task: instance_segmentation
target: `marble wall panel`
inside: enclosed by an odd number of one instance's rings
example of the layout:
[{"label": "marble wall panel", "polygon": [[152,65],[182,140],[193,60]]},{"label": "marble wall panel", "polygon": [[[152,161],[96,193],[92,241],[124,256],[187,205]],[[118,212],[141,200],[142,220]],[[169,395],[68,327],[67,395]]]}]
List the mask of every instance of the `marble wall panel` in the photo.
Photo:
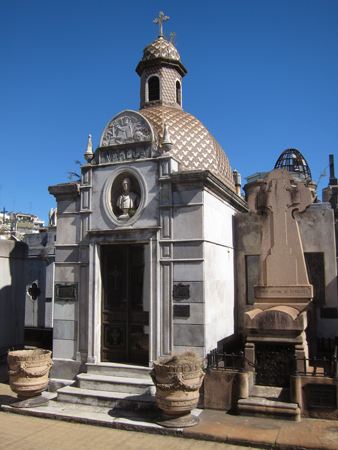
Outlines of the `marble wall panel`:
[{"label": "marble wall panel", "polygon": [[53,334],[54,339],[72,340],[76,340],[77,338],[77,321],[71,320],[63,320],[55,319],[54,321]]},{"label": "marble wall panel", "polygon": [[204,236],[206,240],[231,247],[234,245],[233,238],[233,217],[235,213],[233,207],[214,196],[208,192],[204,192]]},{"label": "marble wall panel", "polygon": [[187,347],[191,346],[200,347],[204,346],[204,325],[176,324],[173,324],[173,334],[174,346],[187,346]]},{"label": "marble wall panel", "polygon": [[74,263],[78,262],[79,258],[79,248],[74,246],[75,247],[58,247],[56,254],[55,261],[58,262],[74,262]]},{"label": "marble wall panel", "polygon": [[234,258],[233,251],[226,247],[209,243],[205,243],[205,319],[206,351],[216,347],[217,342],[233,334],[235,327],[235,319],[234,300],[235,296],[234,275]]},{"label": "marble wall panel", "polygon": [[166,208],[164,209],[161,209],[161,238],[164,239],[170,239],[172,234],[171,210],[172,209]]},{"label": "marble wall panel", "polygon": [[53,358],[72,359],[76,359],[76,341],[59,339],[54,339],[53,342]]},{"label": "marble wall panel", "polygon": [[67,263],[55,263],[55,283],[76,282],[78,281],[79,277],[79,267],[77,264]]},{"label": "marble wall panel", "polygon": [[57,239],[56,244],[60,245],[65,244],[77,244],[79,241],[79,234],[81,223],[81,219],[80,215],[66,214],[60,216],[58,212],[57,233]]},{"label": "marble wall panel", "polygon": [[73,213],[79,211],[80,207],[80,200],[79,198],[75,200],[73,199],[64,199],[66,200],[59,199],[57,207],[57,214],[59,215],[65,213]]},{"label": "marble wall panel", "polygon": [[186,262],[182,263],[174,262],[174,282],[184,282],[191,281],[189,282],[196,281],[203,281],[203,262]]},{"label": "marble wall panel", "polygon": [[180,188],[176,186],[173,190],[173,204],[176,205],[182,205],[198,203],[202,203],[203,199],[203,193],[201,189],[197,188],[189,187],[185,186]]},{"label": "marble wall panel", "polygon": [[187,242],[183,243],[174,243],[174,248],[173,255],[174,259],[184,259],[199,258],[203,258],[203,243],[201,242]]},{"label": "marble wall panel", "polygon": [[200,206],[190,206],[188,207],[175,207],[173,210],[173,235],[174,239],[202,239],[203,235],[203,208]]},{"label": "marble wall panel", "polygon": [[54,320],[77,320],[78,308],[78,304],[77,302],[55,301],[54,306]]}]

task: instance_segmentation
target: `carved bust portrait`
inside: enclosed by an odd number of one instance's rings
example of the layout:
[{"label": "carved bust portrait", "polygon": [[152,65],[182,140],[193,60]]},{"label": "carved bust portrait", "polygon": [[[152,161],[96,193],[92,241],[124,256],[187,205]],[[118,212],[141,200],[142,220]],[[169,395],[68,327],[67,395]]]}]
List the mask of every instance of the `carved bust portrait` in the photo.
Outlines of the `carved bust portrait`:
[{"label": "carved bust portrait", "polygon": [[116,205],[119,211],[122,211],[122,214],[119,214],[118,217],[119,220],[128,220],[134,214],[137,209],[139,205],[139,196],[131,190],[131,180],[129,177],[125,177],[122,182],[123,192],[118,198]]}]

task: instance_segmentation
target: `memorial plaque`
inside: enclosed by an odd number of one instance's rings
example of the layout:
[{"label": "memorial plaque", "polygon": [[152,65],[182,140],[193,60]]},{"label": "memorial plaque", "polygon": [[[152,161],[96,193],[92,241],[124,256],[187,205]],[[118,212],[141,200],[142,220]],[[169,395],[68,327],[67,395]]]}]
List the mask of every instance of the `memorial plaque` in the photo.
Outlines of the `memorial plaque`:
[{"label": "memorial plaque", "polygon": [[173,296],[174,300],[188,300],[190,297],[190,285],[184,285],[181,283],[178,284],[173,286]]},{"label": "memorial plaque", "polygon": [[188,305],[174,305],[173,310],[173,317],[176,318],[189,318],[190,316],[190,306]]},{"label": "memorial plaque", "polygon": [[337,407],[336,394],[336,386],[313,384],[307,385],[308,403],[309,407],[320,408],[331,408],[335,409]]},{"label": "memorial plaque", "polygon": [[58,283],[60,284],[55,284],[55,300],[60,301],[77,301],[77,283]]}]

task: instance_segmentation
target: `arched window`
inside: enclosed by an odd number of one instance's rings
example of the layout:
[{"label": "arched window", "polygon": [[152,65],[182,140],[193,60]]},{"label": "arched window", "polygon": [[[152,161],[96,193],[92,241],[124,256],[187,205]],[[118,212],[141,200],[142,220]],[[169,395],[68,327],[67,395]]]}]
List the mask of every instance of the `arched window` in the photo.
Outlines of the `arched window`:
[{"label": "arched window", "polygon": [[177,79],[176,84],[176,101],[181,107],[181,85],[179,81]]},{"label": "arched window", "polygon": [[159,100],[160,98],[160,92],[159,77],[155,76],[151,76],[148,81],[148,93],[149,101]]}]

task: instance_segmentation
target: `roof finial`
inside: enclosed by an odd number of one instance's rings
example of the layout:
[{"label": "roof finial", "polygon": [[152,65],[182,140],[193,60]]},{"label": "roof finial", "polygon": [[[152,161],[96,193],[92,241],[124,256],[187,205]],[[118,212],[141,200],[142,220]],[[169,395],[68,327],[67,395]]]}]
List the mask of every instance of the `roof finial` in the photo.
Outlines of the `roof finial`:
[{"label": "roof finial", "polygon": [[91,136],[89,133],[88,138],[88,140],[86,152],[85,152],[84,156],[87,161],[90,162],[94,155],[93,154],[92,145]]},{"label": "roof finial", "polygon": [[152,22],[156,24],[159,23],[159,34],[158,38],[163,37],[163,22],[168,20],[169,18],[168,16],[164,16],[163,12],[160,12],[159,15],[159,17]]}]

